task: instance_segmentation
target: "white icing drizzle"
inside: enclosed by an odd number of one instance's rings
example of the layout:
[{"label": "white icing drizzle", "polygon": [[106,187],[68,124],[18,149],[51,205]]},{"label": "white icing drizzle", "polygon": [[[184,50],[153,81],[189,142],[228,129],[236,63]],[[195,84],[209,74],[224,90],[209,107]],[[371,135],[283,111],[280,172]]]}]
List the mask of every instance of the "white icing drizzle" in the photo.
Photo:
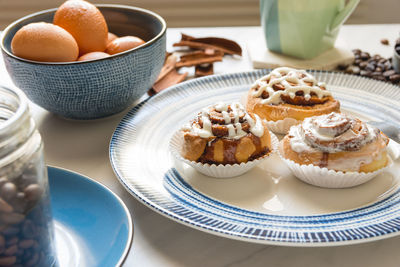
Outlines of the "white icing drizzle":
[{"label": "white icing drizzle", "polygon": [[[354,119],[348,117],[342,114],[335,114],[332,120],[327,121],[326,118],[333,113],[313,118],[318,118],[312,122],[311,118],[304,121],[302,125],[292,126],[288,134],[290,137],[290,146],[292,150],[298,153],[312,153],[321,151],[331,153],[346,151],[343,147],[335,147],[337,148],[327,147],[322,148],[314,146],[307,141],[307,137],[305,135],[305,129],[313,128],[312,132],[319,140],[328,141],[341,141],[348,140],[355,137],[359,133],[355,133],[352,128],[343,127],[339,131],[344,131],[340,134],[332,130],[327,132],[325,127],[331,127],[335,122],[339,124],[346,120],[351,124],[355,123]],[[352,157],[350,161],[347,157],[327,160],[327,169],[333,169],[351,171],[359,171],[360,165],[371,163],[374,159],[378,159],[381,155],[381,150],[387,148],[381,148],[378,142],[376,145],[365,147],[363,153],[356,157]],[[364,133],[368,133],[363,138],[358,140],[360,149],[371,143],[371,142],[377,138],[380,131],[362,122],[362,127],[366,127]],[[320,131],[316,130],[317,126],[323,126],[324,130]]]},{"label": "white icing drizzle", "polygon": [[229,124],[231,121],[231,119],[227,111],[222,111],[223,119],[224,117],[225,124]]},{"label": "white icing drizzle", "polygon": [[[315,78],[304,70],[297,70],[292,68],[284,67],[276,68],[267,75],[261,78],[255,82],[252,88],[259,88],[253,92],[253,97],[260,97],[264,91],[268,93],[269,97],[261,100],[261,104],[278,104],[282,103],[281,95],[287,95],[293,99],[296,95],[296,92],[300,91],[304,91],[304,97],[307,101],[311,99],[311,93],[315,93],[319,99],[331,95],[330,92],[321,88],[326,86],[325,83],[317,82]],[[281,84],[285,89],[276,91],[272,88],[274,84]],[[306,83],[312,83],[311,86]],[[296,84],[292,86],[290,83]]]},{"label": "white icing drizzle", "polygon": [[[220,102],[213,106],[203,109],[200,116],[201,118],[203,127],[196,123],[194,123],[191,125],[186,125],[181,128],[181,130],[192,133],[196,134],[202,138],[209,138],[214,136],[212,132],[212,124],[210,118],[210,113],[213,108],[217,111],[221,113],[225,123],[224,127],[226,127],[228,131],[228,136],[225,138],[234,139],[239,139],[248,134],[242,128],[242,124],[239,122],[240,118],[244,116],[244,120],[247,121],[250,127],[250,132],[256,136],[261,137],[264,133],[264,128],[261,120],[259,116],[255,115],[255,120],[247,113],[244,108],[239,102],[235,102],[230,105]],[[230,106],[232,117],[228,112],[229,105]]]},{"label": "white icing drizzle", "polygon": [[214,107],[216,110],[222,112],[220,111],[225,111],[225,113],[228,109],[228,105],[222,102],[218,102],[218,103],[214,105]]},{"label": "white icing drizzle", "polygon": [[248,122],[250,126],[250,130],[255,136],[260,137],[264,134],[264,128],[261,120],[257,114],[254,114],[256,121],[254,121],[248,113],[247,115],[246,113],[245,118]]},{"label": "white icing drizzle", "polygon": [[[343,114],[331,112],[332,113],[315,117],[306,118],[301,125],[292,126],[288,133],[291,136],[290,143],[292,150],[298,153],[314,151],[321,151],[330,153],[334,153],[344,151],[355,150],[376,139],[379,132],[378,130],[364,123],[359,126],[362,128],[355,132],[352,127],[356,124],[356,120]],[[334,146],[328,146],[320,143],[323,142],[330,142],[338,144]]]}]

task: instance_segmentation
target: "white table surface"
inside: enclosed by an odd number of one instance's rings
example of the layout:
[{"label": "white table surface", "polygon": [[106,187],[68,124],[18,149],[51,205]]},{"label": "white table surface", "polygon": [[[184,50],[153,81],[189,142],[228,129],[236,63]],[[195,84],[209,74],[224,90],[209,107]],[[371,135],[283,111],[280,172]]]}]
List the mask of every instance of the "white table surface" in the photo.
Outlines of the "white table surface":
[{"label": "white table surface", "polygon": [[[92,121],[72,121],[59,118],[31,103],[31,111],[44,140],[47,164],[72,170],[88,176],[104,184],[120,196],[129,208],[134,222],[134,233],[133,244],[124,266],[305,266],[309,267],[324,266],[400,266],[400,237],[356,245],[340,247],[312,248],[283,247],[255,244],[223,238],[199,231],[177,223],[151,210],[132,197],[119,183],[112,170],[108,155],[109,141],[116,126],[127,111],[109,118]],[[218,36],[230,38],[239,42],[244,49],[243,58],[229,58],[220,63],[215,64],[216,73],[238,72],[253,69],[246,50],[246,42],[263,33],[259,27],[233,27],[229,28],[189,28],[168,30],[168,50],[172,49],[171,44],[179,40],[181,32],[196,36]],[[392,54],[392,46],[385,46],[380,43],[380,39],[387,38],[393,43],[400,31],[400,24],[392,25],[345,25],[339,34],[348,42],[350,48],[359,48],[388,57]],[[0,58],[0,84],[12,84]]]}]

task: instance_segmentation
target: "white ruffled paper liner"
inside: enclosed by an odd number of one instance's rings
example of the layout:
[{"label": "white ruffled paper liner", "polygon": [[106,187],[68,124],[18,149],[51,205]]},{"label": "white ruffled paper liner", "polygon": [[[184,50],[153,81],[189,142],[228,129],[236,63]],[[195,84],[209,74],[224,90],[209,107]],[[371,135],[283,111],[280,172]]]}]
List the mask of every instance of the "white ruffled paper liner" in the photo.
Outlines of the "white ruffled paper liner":
[{"label": "white ruffled paper liner", "polygon": [[297,120],[292,118],[284,118],[286,119],[275,121],[270,121],[264,120],[265,123],[269,130],[277,134],[282,134],[284,135],[288,133],[291,126],[293,126],[301,123],[302,121]]},{"label": "white ruffled paper liner", "polygon": [[391,159],[389,156],[389,162],[387,166],[373,172],[346,172],[331,170],[310,164],[308,165],[301,165],[291,160],[287,159],[283,157],[278,148],[277,152],[280,157],[285,163],[294,175],[299,179],[309,184],[320,187],[325,188],[347,188],[356,186],[367,182],[389,168],[393,164]]},{"label": "white ruffled paper liner", "polygon": [[182,157],[180,153],[181,148],[182,144],[182,140],[179,135],[180,135],[179,131],[172,136],[170,141],[169,148],[173,156],[177,159],[186,163],[191,166],[199,172],[203,174],[211,177],[220,178],[229,178],[238,176],[243,174],[247,172],[253,168],[267,158],[273,154],[277,149],[279,144],[279,140],[274,134],[270,132],[271,138],[271,144],[272,148],[269,153],[259,158],[245,163],[237,164],[228,164],[224,165],[220,164],[218,165],[214,164],[210,165],[188,160]]}]

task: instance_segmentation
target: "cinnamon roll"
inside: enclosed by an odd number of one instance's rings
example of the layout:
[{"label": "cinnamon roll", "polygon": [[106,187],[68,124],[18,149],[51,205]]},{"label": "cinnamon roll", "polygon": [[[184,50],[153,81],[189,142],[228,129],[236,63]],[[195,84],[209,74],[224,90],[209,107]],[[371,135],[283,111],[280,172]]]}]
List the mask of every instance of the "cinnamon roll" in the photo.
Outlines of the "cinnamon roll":
[{"label": "cinnamon roll", "polygon": [[[326,84],[322,82],[318,82],[312,75],[303,70],[298,70],[285,67],[281,67],[273,70],[267,75],[256,81],[248,93],[246,107],[248,112],[256,114],[262,119],[267,120],[267,125],[272,131],[283,134],[286,134],[290,127],[301,122],[304,118],[335,112],[339,112],[340,108],[339,102],[333,98],[331,92],[326,90]],[[278,121],[282,124],[283,119],[287,122],[283,125],[277,125]]]},{"label": "cinnamon roll", "polygon": [[389,161],[386,149],[388,142],[388,138],[377,129],[372,127],[356,118],[351,117],[343,114],[333,113],[304,119],[301,125],[291,126],[289,133],[282,139],[279,150],[282,157],[293,161],[301,165],[312,165],[337,171],[348,172],[362,172],[366,173],[376,171],[388,165]]},{"label": "cinnamon roll", "polygon": [[181,156],[187,160],[194,161],[206,164],[227,164],[244,163],[267,155],[271,150],[271,136],[265,125],[258,115],[249,115],[240,103],[229,104],[219,103],[202,110],[191,123],[185,126],[180,130],[182,142]]}]

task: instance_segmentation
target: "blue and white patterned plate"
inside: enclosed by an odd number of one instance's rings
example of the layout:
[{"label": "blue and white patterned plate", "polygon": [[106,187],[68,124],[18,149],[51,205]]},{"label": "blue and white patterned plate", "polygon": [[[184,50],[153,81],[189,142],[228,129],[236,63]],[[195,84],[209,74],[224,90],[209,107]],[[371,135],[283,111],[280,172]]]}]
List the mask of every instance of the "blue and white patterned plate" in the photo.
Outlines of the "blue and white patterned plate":
[{"label": "blue and white patterned plate", "polygon": [[[132,195],[149,207],[170,218],[194,228],[231,238],[268,244],[298,246],[325,246],[342,245],[370,241],[397,235],[400,229],[400,164],[396,163],[387,171],[365,184],[350,189],[324,189],[305,184],[294,177],[277,156],[272,156],[251,171],[241,176],[224,180],[211,178],[200,174],[188,165],[174,160],[168,150],[169,139],[180,126],[191,119],[201,108],[219,101],[231,102],[241,100],[254,80],[266,74],[267,70],[212,76],[186,82],[173,87],[158,95],[138,105],[125,116],[115,131],[110,144],[110,161],[119,180]],[[400,125],[400,87],[364,78],[337,73],[321,72],[313,72],[317,79],[325,82],[336,98],[340,100],[344,111],[358,116],[366,120],[383,120]]]}]

